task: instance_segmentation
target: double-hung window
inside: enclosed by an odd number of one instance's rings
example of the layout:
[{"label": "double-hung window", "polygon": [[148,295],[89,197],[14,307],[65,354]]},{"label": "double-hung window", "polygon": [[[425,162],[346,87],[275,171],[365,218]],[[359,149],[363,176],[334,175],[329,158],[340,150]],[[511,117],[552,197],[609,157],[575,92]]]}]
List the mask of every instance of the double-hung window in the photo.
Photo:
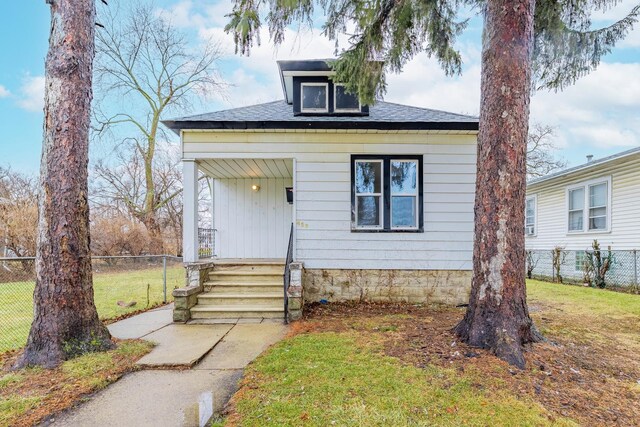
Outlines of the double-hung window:
[{"label": "double-hung window", "polygon": [[352,158],[352,227],[353,231],[422,231],[423,216],[422,199],[422,156],[354,156]]},{"label": "double-hung window", "polygon": [[605,230],[607,227],[607,205],[608,193],[607,182],[589,185],[589,230]]},{"label": "double-hung window", "polygon": [[583,231],[584,213],[584,187],[569,190],[568,194],[569,194],[569,220],[568,231]]},{"label": "double-hung window", "polygon": [[373,159],[369,160],[355,160],[355,180],[354,184],[355,198],[355,215],[358,228],[365,229],[379,229],[383,228],[383,183],[384,179],[383,170],[383,161]]},{"label": "double-hung window", "polygon": [[530,236],[535,236],[536,232],[536,207],[537,199],[535,195],[526,198],[525,215],[525,235]]},{"label": "double-hung window", "polygon": [[609,231],[610,218],[611,182],[610,177],[591,181],[573,186],[567,189],[568,207],[568,232],[598,232]]}]

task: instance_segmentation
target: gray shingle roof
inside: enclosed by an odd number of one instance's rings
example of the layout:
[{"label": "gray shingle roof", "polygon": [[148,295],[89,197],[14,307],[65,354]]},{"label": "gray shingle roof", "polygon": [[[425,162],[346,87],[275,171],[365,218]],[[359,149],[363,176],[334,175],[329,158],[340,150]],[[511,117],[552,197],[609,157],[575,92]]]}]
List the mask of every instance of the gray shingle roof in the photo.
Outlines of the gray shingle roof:
[{"label": "gray shingle roof", "polygon": [[369,107],[369,115],[302,115],[294,116],[291,105],[282,100],[272,102],[227,110],[172,119],[162,122],[173,130],[201,128],[222,129],[251,129],[262,128],[266,129],[287,128],[329,128],[336,127],[340,128],[381,129],[437,129],[460,130],[478,130],[478,121],[477,117],[380,101]]},{"label": "gray shingle roof", "polygon": [[548,175],[530,180],[526,185],[529,186],[557,178],[565,176],[574,172],[590,169],[619,159],[635,155],[640,153],[640,147],[637,147],[609,156],[599,159],[593,160],[589,162],[552,173]]}]

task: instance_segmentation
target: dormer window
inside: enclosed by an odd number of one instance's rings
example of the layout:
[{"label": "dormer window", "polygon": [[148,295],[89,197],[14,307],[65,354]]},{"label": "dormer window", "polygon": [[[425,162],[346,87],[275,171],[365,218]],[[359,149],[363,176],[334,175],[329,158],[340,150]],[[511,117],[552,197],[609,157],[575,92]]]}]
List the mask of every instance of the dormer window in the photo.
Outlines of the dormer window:
[{"label": "dormer window", "polygon": [[301,83],[301,112],[306,113],[327,113],[329,110],[329,96],[328,83]]},{"label": "dormer window", "polygon": [[361,108],[359,100],[357,96],[346,91],[346,87],[342,84],[337,84],[337,82],[334,86],[334,112],[360,112]]}]

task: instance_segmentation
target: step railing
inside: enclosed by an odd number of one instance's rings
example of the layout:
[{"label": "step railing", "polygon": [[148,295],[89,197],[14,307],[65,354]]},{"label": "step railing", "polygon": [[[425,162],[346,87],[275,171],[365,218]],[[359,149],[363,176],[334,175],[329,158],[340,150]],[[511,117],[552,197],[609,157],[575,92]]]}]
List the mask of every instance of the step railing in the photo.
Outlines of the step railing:
[{"label": "step railing", "polygon": [[294,228],[293,223],[291,225],[288,245],[287,256],[285,261],[284,272],[284,319],[285,323],[288,323],[288,291],[290,283],[290,265],[293,261],[293,238]]}]

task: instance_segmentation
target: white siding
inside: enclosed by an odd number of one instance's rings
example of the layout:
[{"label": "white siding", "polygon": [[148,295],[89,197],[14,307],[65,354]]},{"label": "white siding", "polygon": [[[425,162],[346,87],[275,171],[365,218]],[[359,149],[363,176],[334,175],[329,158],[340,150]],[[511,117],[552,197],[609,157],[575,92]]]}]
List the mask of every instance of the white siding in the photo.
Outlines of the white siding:
[{"label": "white siding", "polygon": [[[590,247],[594,239],[598,240],[602,247],[610,246],[615,250],[623,250],[640,249],[640,156],[594,167],[590,170],[582,171],[535,185],[530,186],[527,195],[537,194],[537,203],[536,236],[527,236],[526,245],[528,249],[551,249],[557,246],[564,247],[569,250],[583,250]],[[567,233],[566,187],[594,179],[604,178],[611,176],[611,231],[605,232]]]},{"label": "white siding", "polygon": [[[476,135],[410,134],[248,134],[241,134],[193,132],[183,134],[183,154],[185,158],[292,158],[296,159],[295,183],[296,259],[303,262],[306,268],[369,269],[407,269],[468,270],[472,269],[473,213],[476,160]],[[424,233],[352,233],[351,228],[351,203],[350,154],[423,154],[424,166]],[[243,253],[239,246],[244,238],[239,238],[236,245],[229,244],[235,254]],[[233,197],[226,196],[231,204],[237,203]],[[220,257],[230,256],[221,251]]]},{"label": "white siding", "polygon": [[[214,200],[216,239],[216,255],[221,258],[286,258],[289,233],[292,220],[292,206],[286,202],[285,188],[292,185],[292,179],[259,178],[261,179],[215,179],[214,184]],[[260,190],[256,193],[250,187],[254,184],[260,185]]]}]

